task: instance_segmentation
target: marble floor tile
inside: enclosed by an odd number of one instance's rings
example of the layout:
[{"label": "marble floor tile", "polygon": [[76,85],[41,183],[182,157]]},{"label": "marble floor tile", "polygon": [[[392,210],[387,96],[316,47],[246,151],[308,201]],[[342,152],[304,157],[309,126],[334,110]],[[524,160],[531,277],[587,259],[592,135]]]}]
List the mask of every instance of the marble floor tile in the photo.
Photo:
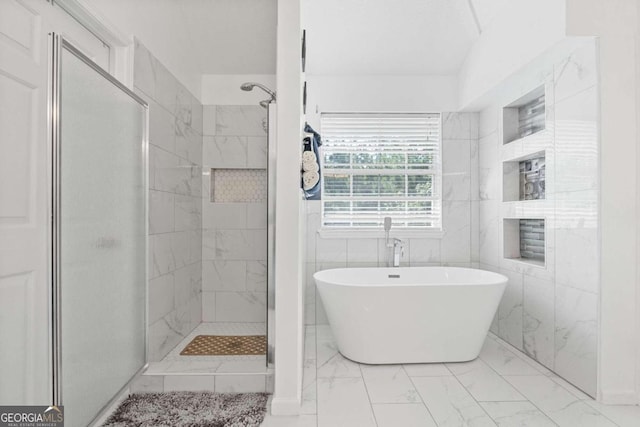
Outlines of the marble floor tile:
[{"label": "marble floor tile", "polygon": [[318,427],[375,427],[376,424],[373,413],[364,382],[363,378],[318,378]]},{"label": "marble floor tile", "polygon": [[453,375],[445,365],[446,364],[438,363],[429,363],[427,364],[407,364],[403,365],[406,372],[410,377],[435,376],[448,376]]},{"label": "marble floor tile", "polygon": [[592,407],[580,400],[564,388],[547,377],[538,375],[536,376],[505,376],[504,378],[508,381],[533,404],[546,414],[550,418],[561,427],[588,427],[592,426],[605,427],[612,427],[616,425]]},{"label": "marble floor tile", "polygon": [[445,364],[448,368],[457,378],[460,382],[477,401],[517,401],[526,400],[517,390],[480,359],[477,359],[470,362]]},{"label": "marble floor tile", "polygon": [[492,334],[489,334],[484,344],[480,357],[495,370],[501,375],[538,375],[540,374],[549,375],[553,374],[550,370],[532,359],[500,338]]},{"label": "marble floor tile", "polygon": [[455,377],[450,376],[448,377],[416,377],[411,379],[425,404],[438,426],[443,427],[455,427],[468,425],[477,427],[492,426],[497,426]]},{"label": "marble floor tile", "polygon": [[374,404],[373,409],[378,427],[438,427],[424,405],[421,403],[419,404]]},{"label": "marble floor tile", "polygon": [[597,410],[609,419],[616,423],[620,427],[637,427],[640,423],[640,406],[636,405],[606,405],[590,400],[584,401],[589,405]]},{"label": "marble floor tile", "polygon": [[317,417],[314,415],[284,416],[275,416],[268,413],[260,426],[261,427],[317,427]]},{"label": "marble floor tile", "polygon": [[481,402],[480,404],[484,409],[493,419],[499,427],[552,427],[557,425],[552,421],[532,404],[529,402],[524,401],[522,402]]},{"label": "marble floor tile", "polygon": [[361,365],[362,373],[371,403],[420,403],[421,400],[411,381],[401,365]]},{"label": "marble floor tile", "polygon": [[318,360],[318,368],[317,372],[318,378],[350,377],[362,377],[359,364],[343,357],[341,354],[336,351],[335,354],[323,363]]}]

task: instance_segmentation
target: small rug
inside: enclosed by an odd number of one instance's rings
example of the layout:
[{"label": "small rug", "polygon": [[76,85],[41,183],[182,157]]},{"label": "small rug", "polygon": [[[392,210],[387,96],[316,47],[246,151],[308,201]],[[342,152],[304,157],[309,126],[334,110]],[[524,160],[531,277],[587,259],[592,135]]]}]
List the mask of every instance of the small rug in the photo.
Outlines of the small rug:
[{"label": "small rug", "polygon": [[183,350],[179,355],[192,356],[211,356],[234,355],[265,355],[267,347],[266,336],[250,335],[244,336],[197,335]]},{"label": "small rug", "polygon": [[231,394],[224,394],[208,392],[168,392],[166,393],[154,393],[132,394],[125,400],[107,420],[103,427],[201,427],[256,427],[261,424],[266,413],[267,394],[261,393]]}]

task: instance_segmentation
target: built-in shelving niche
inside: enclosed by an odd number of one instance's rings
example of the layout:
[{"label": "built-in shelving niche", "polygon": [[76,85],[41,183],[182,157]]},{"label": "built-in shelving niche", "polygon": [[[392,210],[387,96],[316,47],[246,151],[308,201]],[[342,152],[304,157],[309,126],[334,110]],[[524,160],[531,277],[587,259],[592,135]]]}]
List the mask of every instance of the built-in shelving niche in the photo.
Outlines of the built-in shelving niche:
[{"label": "built-in shelving niche", "polygon": [[504,242],[504,258],[541,266],[545,266],[545,255],[546,251],[545,238],[545,220],[540,218],[506,218],[503,220]]},{"label": "built-in shelving niche", "polygon": [[210,169],[210,202],[215,203],[257,203],[266,201],[267,191],[267,175],[265,169]]},{"label": "built-in shelving niche", "polygon": [[503,201],[514,201],[537,200],[545,199],[546,193],[546,172],[545,151],[540,151],[529,155],[503,162]]},{"label": "built-in shelving niche", "polygon": [[540,86],[514,102],[503,108],[503,144],[505,144],[526,137],[544,130],[546,126],[545,121],[545,97],[544,86]]}]

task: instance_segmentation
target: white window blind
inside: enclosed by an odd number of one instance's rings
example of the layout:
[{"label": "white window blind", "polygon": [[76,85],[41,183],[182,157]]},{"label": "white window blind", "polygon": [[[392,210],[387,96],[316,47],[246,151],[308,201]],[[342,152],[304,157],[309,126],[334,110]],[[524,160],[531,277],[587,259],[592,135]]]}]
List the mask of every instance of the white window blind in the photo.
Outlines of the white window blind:
[{"label": "white window blind", "polygon": [[322,196],[322,226],[328,228],[356,228],[361,229],[382,227],[385,216],[391,217],[394,227],[414,229],[441,229],[441,154],[441,123],[440,114],[435,113],[423,114],[321,114],[323,191]]}]

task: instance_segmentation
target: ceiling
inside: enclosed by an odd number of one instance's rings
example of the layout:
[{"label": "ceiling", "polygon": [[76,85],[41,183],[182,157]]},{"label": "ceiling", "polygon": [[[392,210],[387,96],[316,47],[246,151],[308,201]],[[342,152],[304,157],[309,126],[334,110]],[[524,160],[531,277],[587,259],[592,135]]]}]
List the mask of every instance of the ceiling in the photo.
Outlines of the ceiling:
[{"label": "ceiling", "polygon": [[[508,0],[302,0],[303,26],[307,31],[308,73],[338,75],[448,75],[457,74],[471,46]],[[204,74],[276,74],[276,40],[277,0],[82,0],[95,6],[114,24],[125,32],[136,36],[179,76],[191,75],[193,79]]]}]

